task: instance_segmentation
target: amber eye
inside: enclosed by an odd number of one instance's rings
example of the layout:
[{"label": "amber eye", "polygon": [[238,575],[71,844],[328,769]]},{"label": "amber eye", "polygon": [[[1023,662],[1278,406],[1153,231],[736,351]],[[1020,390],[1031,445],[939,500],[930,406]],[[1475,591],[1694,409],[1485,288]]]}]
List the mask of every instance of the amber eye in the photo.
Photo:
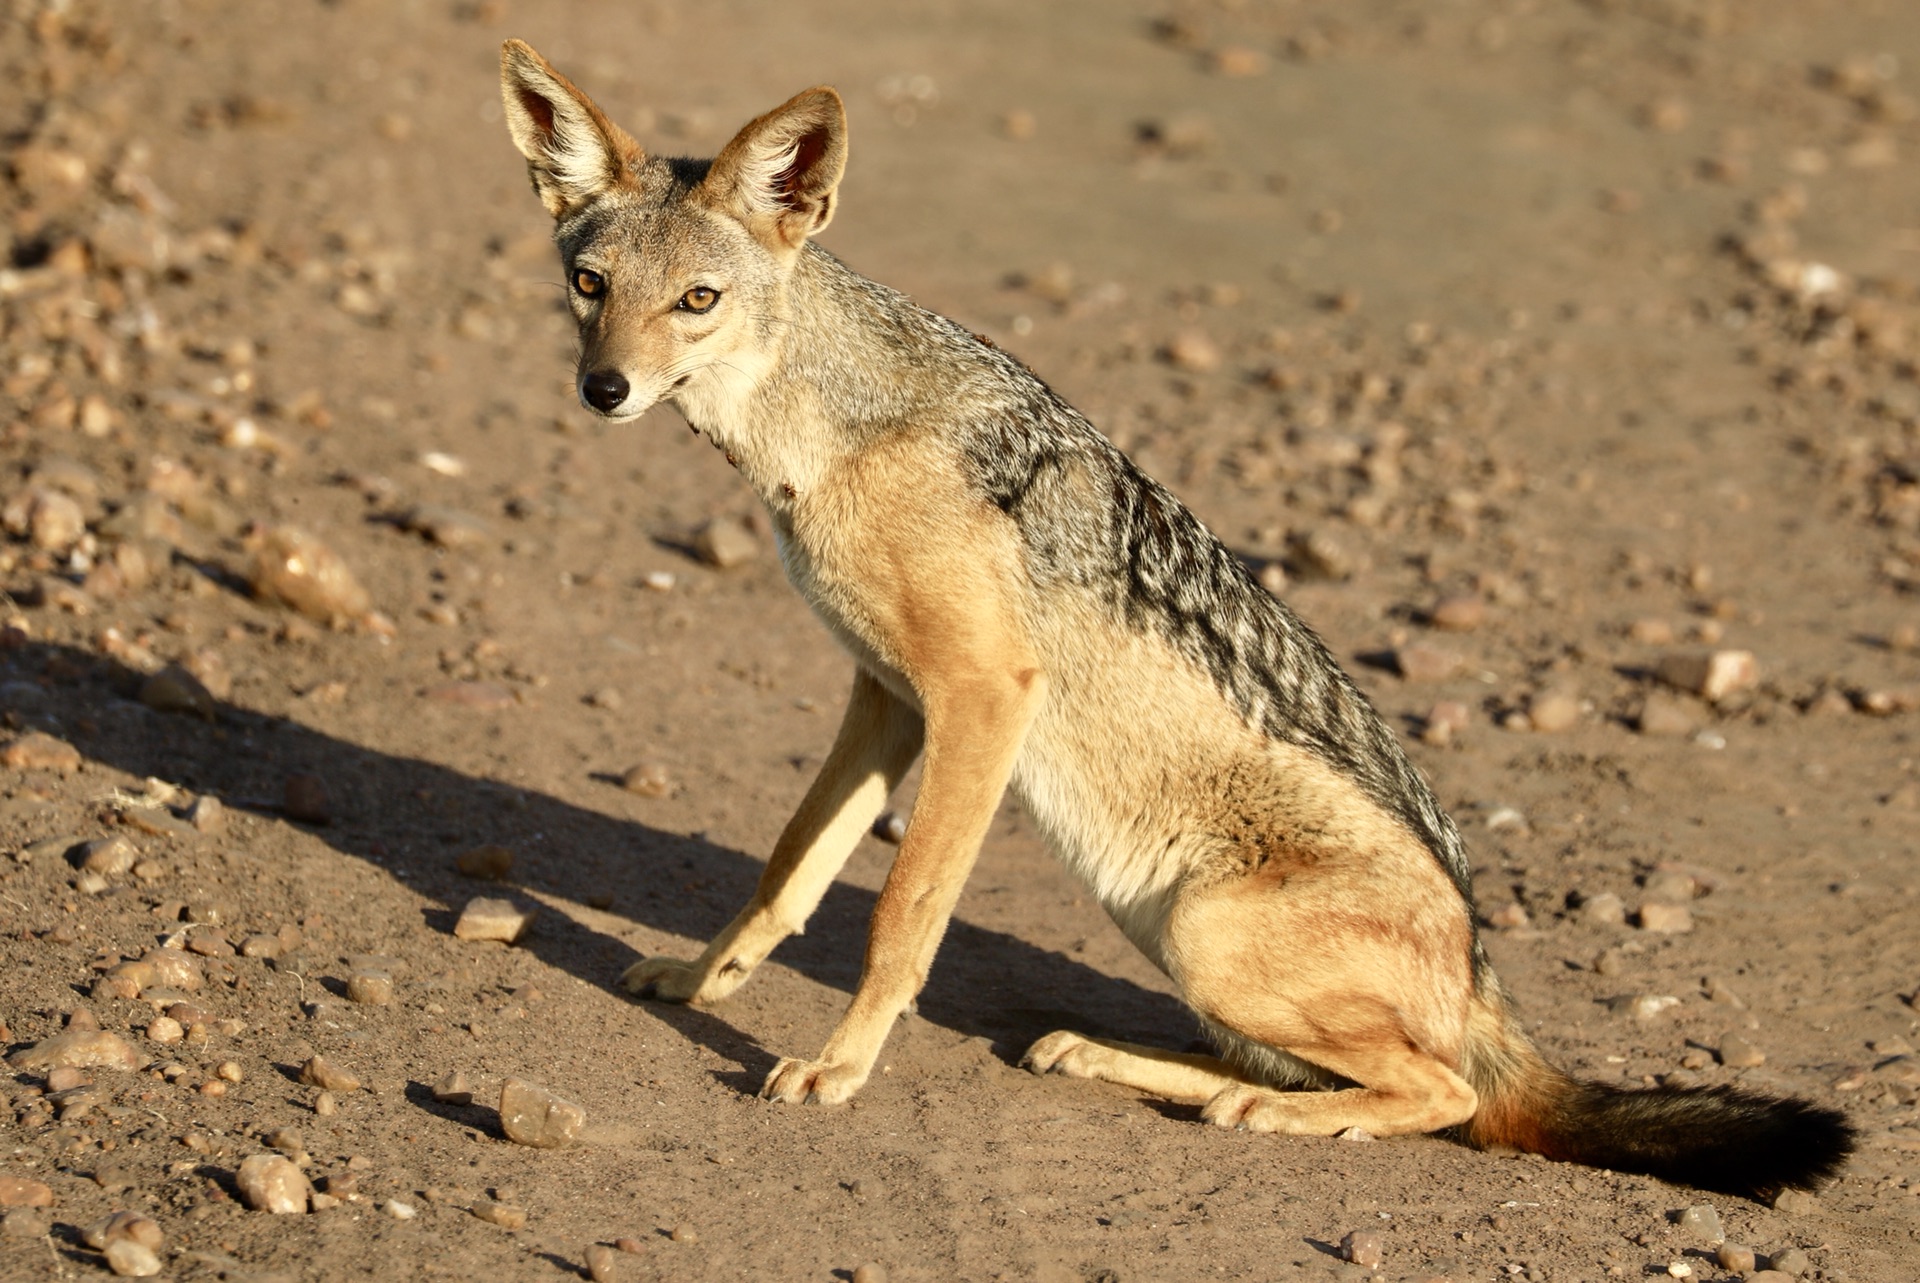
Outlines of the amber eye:
[{"label": "amber eye", "polygon": [[597,273],[588,269],[575,269],[572,279],[574,287],[580,295],[590,298],[598,297],[604,290],[604,279]]},{"label": "amber eye", "polygon": [[676,304],[676,309],[697,314],[707,313],[716,305],[720,297],[719,291],[703,286],[697,286],[685,293]]}]

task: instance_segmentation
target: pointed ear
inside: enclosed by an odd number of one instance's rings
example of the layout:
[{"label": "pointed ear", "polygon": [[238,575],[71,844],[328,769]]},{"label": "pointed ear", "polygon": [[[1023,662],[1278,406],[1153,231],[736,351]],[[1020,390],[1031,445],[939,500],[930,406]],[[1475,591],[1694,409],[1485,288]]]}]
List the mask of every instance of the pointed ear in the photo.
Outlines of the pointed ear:
[{"label": "pointed ear", "polygon": [[806,91],[746,125],[715,159],[700,189],[715,207],[736,217],[770,248],[796,249],[808,238],[823,230],[830,221],[847,156],[847,126],[843,101],[833,88],[819,87]]},{"label": "pointed ear", "polygon": [[528,45],[518,39],[505,41],[501,54],[502,89],[506,120],[515,145],[527,159],[533,186],[546,208],[557,219],[577,210],[615,185],[631,182],[644,153],[630,136],[611,122],[595,104]]}]

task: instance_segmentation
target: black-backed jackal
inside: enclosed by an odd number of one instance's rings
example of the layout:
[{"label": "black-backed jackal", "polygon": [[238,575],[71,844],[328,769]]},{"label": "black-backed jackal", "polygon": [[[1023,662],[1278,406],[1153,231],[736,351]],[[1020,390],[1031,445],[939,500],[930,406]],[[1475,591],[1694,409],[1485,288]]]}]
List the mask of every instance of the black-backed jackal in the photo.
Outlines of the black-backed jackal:
[{"label": "black-backed jackal", "polygon": [[926,760],[910,823],[872,916],[862,975],[847,1012],[817,1057],[780,1060],[762,1089],[774,1101],[842,1103],[864,1085],[894,1021],[917,995],[1003,791],[1013,788],[1058,853],[1196,1012],[1220,1055],[1179,1054],[1059,1031],[1026,1052],[1031,1069],[1107,1080],[1202,1106],[1210,1123],[1321,1136],[1357,1127],[1377,1136],[1455,1129],[1467,1140],[1753,1195],[1830,1178],[1851,1149],[1852,1131],[1833,1110],[1721,1088],[1625,1091],[1572,1079],[1546,1063],[1519,1029],[1478,942],[1461,839],[1394,737],[1311,631],[1171,496],[1013,358],[846,267],[810,241],[831,219],[847,154],[845,110],[833,89],[812,88],[750,123],[711,161],[651,157],[532,49],[516,40],[503,48],[505,118],[549,212],[583,342],[577,391],[589,408],[622,423],[666,399],[722,449],[767,505],[787,575],[856,662],[852,695],[837,739],[744,910],[693,961],[648,957],[624,976],[633,992],[677,1002],[716,1003],[738,988],[786,935],[798,931],[917,754]]}]

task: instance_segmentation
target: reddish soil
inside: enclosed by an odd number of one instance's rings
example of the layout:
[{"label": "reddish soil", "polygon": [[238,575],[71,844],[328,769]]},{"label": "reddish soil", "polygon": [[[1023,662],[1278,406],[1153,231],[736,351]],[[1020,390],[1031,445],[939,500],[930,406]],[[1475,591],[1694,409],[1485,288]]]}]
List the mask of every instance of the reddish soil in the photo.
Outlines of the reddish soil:
[{"label": "reddish soil", "polygon": [[[1902,0],[1321,0],[676,4],[13,0],[0,37],[7,261],[0,273],[0,501],[8,505],[0,714],[78,749],[78,770],[0,770],[0,962],[0,1023],[17,1053],[84,1010],[148,1062],[53,1101],[42,1069],[6,1072],[0,1175],[46,1185],[52,1206],[7,1212],[0,1279],[102,1275],[82,1231],[121,1207],[155,1219],[168,1278],[563,1277],[620,1237],[611,1278],[1115,1279],[1356,1277],[1561,1280],[1725,1273],[1673,1214],[1710,1201],[1731,1239],[1823,1280],[1920,1278],[1920,867],[1920,124],[1920,10]],[[1362,681],[1468,833],[1492,955],[1540,1043],[1558,1064],[1611,1082],[1737,1082],[1846,1108],[1864,1139],[1837,1185],[1778,1208],[1421,1137],[1366,1144],[1221,1132],[1189,1109],[1016,1067],[1029,1040],[1059,1025],[1184,1047],[1194,1022],[1008,806],[997,822],[920,1003],[851,1107],[773,1108],[753,1094],[777,1056],[815,1052],[844,1005],[891,846],[867,841],[814,921],[734,1001],[705,1012],[630,1001],[614,982],[636,957],[694,949],[735,910],[829,742],[851,667],[784,582],[769,548],[725,571],[689,555],[701,522],[752,516],[752,496],[669,409],[611,431],[573,403],[571,330],[542,213],[499,118],[497,47],[526,37],[654,149],[710,154],[737,123],[815,82],[845,91],[855,132],[831,250],[1019,353],[1270,576]],[[331,629],[249,592],[250,545],[288,525],[322,540],[362,581],[379,616]],[[101,973],[172,938],[207,949],[200,1029],[153,1043],[151,1002],[115,998]],[[280,1129],[341,1205],[295,1217],[244,1210],[234,1172]],[[492,1107],[507,1076],[540,1080],[587,1110],[583,1142],[551,1152],[508,1143]],[[1750,651],[1758,679],[1712,703],[1660,683],[1663,658]],[[475,894],[541,906],[517,947],[456,940],[452,922]],[[93,881],[63,848],[119,832],[142,862]],[[324,1116],[298,1068],[317,1052],[363,1080]],[[488,843],[514,853],[507,885],[462,877],[455,858]],[[390,1006],[346,1001],[346,980],[371,967],[394,977]],[[195,796],[225,800],[223,834],[168,823]],[[1337,1259],[1348,1231],[1381,1235],[1379,1271]],[[1680,899],[1692,929],[1659,933],[1635,915]],[[453,1069],[472,1079],[474,1104],[442,1103],[429,1087]],[[619,786],[639,763],[665,770],[666,797]],[[219,951],[281,928],[274,960]],[[468,1213],[494,1201],[526,1209],[519,1230]]]}]

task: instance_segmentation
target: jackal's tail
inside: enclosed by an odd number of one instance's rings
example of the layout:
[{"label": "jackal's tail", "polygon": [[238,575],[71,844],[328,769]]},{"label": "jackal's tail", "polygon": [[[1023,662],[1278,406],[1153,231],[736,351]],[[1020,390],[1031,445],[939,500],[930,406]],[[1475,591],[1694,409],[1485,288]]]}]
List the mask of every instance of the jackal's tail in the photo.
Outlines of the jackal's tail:
[{"label": "jackal's tail", "polygon": [[1478,1111],[1462,1130],[1472,1146],[1535,1152],[1556,1160],[1652,1176],[1674,1182],[1765,1201],[1786,1187],[1814,1188],[1836,1176],[1855,1145],[1855,1132],[1840,1112],[1797,1099],[1768,1096],[1727,1087],[1624,1089],[1572,1078],[1544,1061],[1516,1024],[1495,979],[1487,974],[1471,1015],[1463,1073],[1479,1095]]}]

